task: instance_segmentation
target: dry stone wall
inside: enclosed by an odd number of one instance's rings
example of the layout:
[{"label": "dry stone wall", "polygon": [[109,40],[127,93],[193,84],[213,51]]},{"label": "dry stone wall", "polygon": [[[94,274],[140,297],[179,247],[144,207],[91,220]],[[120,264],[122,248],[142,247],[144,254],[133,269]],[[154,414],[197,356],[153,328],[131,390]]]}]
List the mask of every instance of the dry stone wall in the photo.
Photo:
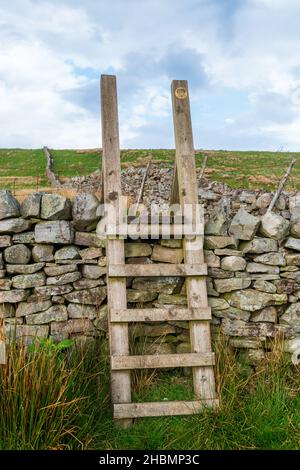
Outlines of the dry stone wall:
[{"label": "dry stone wall", "polygon": [[[71,338],[80,343],[85,343],[107,333],[106,274],[105,244],[94,233],[100,217],[100,201],[92,194],[79,194],[73,202],[61,195],[38,193],[30,195],[20,205],[9,192],[2,190],[0,194],[0,311],[5,321],[7,340],[13,337],[29,343],[36,337],[49,337],[56,341]],[[297,354],[300,343],[300,194],[282,194],[273,213],[265,213],[272,196],[268,193],[229,190],[218,183],[199,190],[200,200],[206,207],[205,242],[205,256],[208,267],[207,288],[213,315],[211,326],[213,337],[221,332],[229,337],[230,343],[249,364],[255,364],[266,356],[275,337],[279,334],[284,337],[287,351]],[[186,305],[185,284],[182,278],[143,278],[128,279],[127,299],[129,307],[168,307]],[[132,324],[131,330],[135,346],[142,345],[147,353],[163,353],[186,352],[190,349],[188,324],[183,322]],[[125,253],[127,263],[180,263],[183,259],[181,240],[172,240],[126,242]]]}]

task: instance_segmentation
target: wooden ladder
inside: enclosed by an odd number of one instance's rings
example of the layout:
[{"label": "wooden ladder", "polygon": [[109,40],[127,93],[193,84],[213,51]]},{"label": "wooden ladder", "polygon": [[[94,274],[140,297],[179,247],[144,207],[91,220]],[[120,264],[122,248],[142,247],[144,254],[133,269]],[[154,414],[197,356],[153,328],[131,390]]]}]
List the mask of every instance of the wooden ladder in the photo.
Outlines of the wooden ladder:
[{"label": "wooden ladder", "polygon": [[[211,312],[208,303],[205,277],[208,271],[203,259],[203,235],[192,238],[183,237],[184,264],[165,264],[125,265],[124,240],[120,237],[107,237],[106,243],[107,263],[107,280],[111,366],[111,388],[114,418],[121,426],[126,427],[131,424],[133,418],[152,416],[175,415],[188,415],[198,413],[206,406],[213,407],[219,406],[216,397],[214,371],[214,354],[211,348],[210,326]],[[188,204],[198,207],[198,193],[187,81],[172,81],[172,94],[176,149],[176,161],[175,174],[172,191],[172,202],[180,202],[181,206]],[[101,80],[101,103],[102,127],[104,201],[117,210],[121,204],[120,156],[116,80],[116,76],[102,75]],[[169,367],[192,367],[194,392],[197,399],[192,401],[170,401],[143,403],[131,403],[131,392],[130,369],[167,368]],[[129,341],[128,322],[139,322],[190,321],[191,354],[138,355],[132,356],[129,353]],[[187,308],[128,309],[126,297],[126,278],[133,276],[181,276],[186,278]]]}]

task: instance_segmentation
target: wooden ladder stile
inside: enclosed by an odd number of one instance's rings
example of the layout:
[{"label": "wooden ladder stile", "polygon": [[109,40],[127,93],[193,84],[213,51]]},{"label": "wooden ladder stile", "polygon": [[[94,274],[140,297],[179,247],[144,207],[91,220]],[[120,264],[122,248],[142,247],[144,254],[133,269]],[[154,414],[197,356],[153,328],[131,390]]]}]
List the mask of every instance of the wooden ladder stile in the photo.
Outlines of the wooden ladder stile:
[{"label": "wooden ladder stile", "polygon": [[[206,285],[207,266],[204,261],[203,244],[203,220],[200,233],[192,237],[183,237],[184,264],[164,264],[158,263],[143,265],[125,264],[124,240],[121,236],[108,236],[106,241],[107,259],[107,279],[111,365],[111,378],[112,399],[115,421],[124,428],[132,423],[132,419],[140,417],[174,415],[188,415],[198,413],[205,407],[218,407],[218,401],[216,397],[214,370],[214,353],[212,352],[210,330],[211,310],[208,304]],[[176,157],[172,196],[173,202],[180,202],[182,209],[186,204],[193,206],[194,212],[198,210],[198,193],[189,102],[188,85],[186,81],[172,81],[172,96],[176,149]],[[121,203],[120,159],[116,81],[115,76],[103,75],[101,79],[101,94],[104,202],[112,205],[113,209],[118,209]],[[170,367],[191,367],[193,371],[194,392],[196,399],[191,401],[169,401],[141,403],[131,403],[131,394],[130,369],[167,368]],[[128,322],[161,322],[163,321],[189,321],[190,328],[191,352],[182,354],[142,355],[133,356],[129,354],[129,343]],[[186,279],[187,307],[128,309],[126,297],[126,278],[140,276],[180,276]],[[161,236],[160,230],[157,237]]]}]

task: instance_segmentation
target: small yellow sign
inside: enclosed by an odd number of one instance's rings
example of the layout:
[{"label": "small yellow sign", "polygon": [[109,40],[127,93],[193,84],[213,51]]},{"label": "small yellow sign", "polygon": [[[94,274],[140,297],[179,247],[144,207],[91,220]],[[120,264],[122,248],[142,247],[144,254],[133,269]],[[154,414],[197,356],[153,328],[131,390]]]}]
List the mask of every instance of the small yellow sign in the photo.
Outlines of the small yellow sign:
[{"label": "small yellow sign", "polygon": [[179,99],[185,99],[187,96],[187,90],[183,87],[179,87],[175,89],[175,96]]}]

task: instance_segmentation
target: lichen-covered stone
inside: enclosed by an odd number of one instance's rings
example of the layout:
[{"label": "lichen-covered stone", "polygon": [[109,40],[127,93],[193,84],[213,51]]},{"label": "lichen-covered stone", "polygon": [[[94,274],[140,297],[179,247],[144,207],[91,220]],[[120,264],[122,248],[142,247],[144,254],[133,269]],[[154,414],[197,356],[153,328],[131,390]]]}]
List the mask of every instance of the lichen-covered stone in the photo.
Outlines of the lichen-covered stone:
[{"label": "lichen-covered stone", "polygon": [[275,327],[273,323],[253,322],[249,323],[239,320],[222,319],[222,331],[225,335],[232,336],[238,336],[257,337],[255,338],[262,337],[275,337]]},{"label": "lichen-covered stone", "polygon": [[180,248],[174,248],[176,249],[169,248],[159,245],[155,245],[153,249],[151,260],[156,261],[164,263],[171,263],[180,264],[183,260],[183,250]]},{"label": "lichen-covered stone", "polygon": [[51,322],[56,322],[65,321],[68,319],[68,315],[66,306],[62,305],[55,305],[49,308],[49,309],[39,313],[31,314],[26,316],[26,321],[28,325],[32,325],[47,324]]},{"label": "lichen-covered stone", "polygon": [[300,239],[294,238],[293,237],[289,237],[285,243],[285,247],[288,248],[298,251],[300,251]]},{"label": "lichen-covered stone", "polygon": [[232,279],[215,279],[214,282],[217,292],[221,293],[230,292],[235,290],[246,289],[251,285],[251,279],[243,278],[234,278]]},{"label": "lichen-covered stone", "polygon": [[42,272],[37,272],[39,273],[30,274],[18,275],[13,277],[12,279],[13,287],[17,289],[29,289],[35,287],[44,286],[46,282],[46,277],[44,273]]},{"label": "lichen-covered stone", "polygon": [[160,293],[158,297],[158,302],[161,304],[183,305],[187,305],[187,299],[186,295],[176,294],[166,294]]},{"label": "lichen-covered stone", "polygon": [[300,302],[299,302],[289,305],[288,307],[280,318],[280,323],[285,323],[290,325],[295,328],[295,327],[299,328],[300,326]]},{"label": "lichen-covered stone", "polygon": [[227,247],[231,247],[236,248],[237,246],[237,241],[235,238],[228,236],[205,236],[204,239],[204,248],[207,249],[221,249]]},{"label": "lichen-covered stone", "polygon": [[21,205],[21,215],[25,218],[40,218],[40,211],[41,205],[42,193],[33,193],[29,195],[23,200],[23,201]]},{"label": "lichen-covered stone", "polygon": [[81,278],[81,273],[77,272],[79,271],[73,271],[75,272],[67,273],[58,276],[50,277],[47,278],[47,285],[50,285],[59,286],[75,282]]},{"label": "lichen-covered stone", "polygon": [[43,194],[41,204],[41,218],[45,220],[71,220],[71,214],[72,208],[71,201],[62,195],[56,194]]},{"label": "lichen-covered stone", "polygon": [[106,299],[107,293],[106,287],[97,287],[92,289],[82,290],[77,290],[65,295],[66,301],[73,303],[77,303],[85,305],[101,305],[104,300]]},{"label": "lichen-covered stone", "polygon": [[45,263],[34,263],[36,264],[18,265],[6,265],[6,269],[8,274],[33,274],[41,270],[45,265]]},{"label": "lichen-covered stone", "polygon": [[80,255],[83,260],[90,260],[102,257],[103,253],[103,249],[101,248],[94,247],[90,247],[80,251]]},{"label": "lichen-covered stone", "polygon": [[10,219],[0,220],[0,234],[11,234],[23,232],[30,229],[31,225],[31,221],[21,218],[12,218]]},{"label": "lichen-covered stone", "polygon": [[227,256],[222,259],[221,264],[221,269],[225,270],[226,271],[243,271],[246,267],[247,263],[245,259],[239,256]]},{"label": "lichen-covered stone", "polygon": [[256,280],[253,285],[253,287],[257,290],[264,292],[271,293],[276,293],[276,286],[270,282],[263,280]]},{"label": "lichen-covered stone", "polygon": [[16,316],[19,317],[26,316],[32,314],[33,314],[44,311],[50,308],[52,304],[50,300],[45,300],[47,301],[27,302],[20,302],[17,307],[16,312]]},{"label": "lichen-covered stone", "polygon": [[105,247],[105,240],[102,239],[98,237],[96,233],[79,232],[75,232],[75,238],[74,243],[77,245],[81,246],[98,247]]},{"label": "lichen-covered stone", "polygon": [[10,264],[23,264],[25,265],[29,263],[31,256],[31,252],[29,248],[25,245],[21,244],[17,244],[19,245],[14,245],[6,248],[4,251],[4,257],[6,262]]},{"label": "lichen-covered stone", "polygon": [[243,310],[247,310],[251,312],[258,310],[271,305],[281,305],[287,303],[287,294],[270,294],[252,289],[246,289],[244,290],[236,291],[229,293],[224,294],[225,299],[231,306],[239,308]]},{"label": "lichen-covered stone", "polygon": [[165,277],[161,278],[153,277],[140,277],[134,279],[132,285],[133,289],[137,290],[146,291],[154,291],[159,293],[172,294],[179,291],[179,290],[182,285],[182,279],[179,277]]},{"label": "lichen-covered stone", "polygon": [[95,229],[96,225],[100,218],[97,212],[98,207],[100,203],[96,196],[92,194],[82,193],[78,194],[74,200],[72,213],[73,217],[74,223],[75,228],[80,231],[90,231]]},{"label": "lichen-covered stone", "polygon": [[[268,265],[281,266],[285,266],[286,262],[285,258],[283,254],[279,252],[278,253],[274,252],[275,253],[269,252],[271,253],[266,253],[255,257],[253,262],[266,264]],[[300,255],[299,258],[300,260]]]},{"label": "lichen-covered stone", "polygon": [[77,265],[75,264],[64,265],[48,264],[44,269],[45,272],[47,276],[59,276],[67,273],[71,273],[78,270]]},{"label": "lichen-covered stone", "polygon": [[106,267],[102,267],[97,265],[91,265],[87,264],[82,266],[82,276],[88,279],[98,279],[102,276],[106,274]]},{"label": "lichen-covered stone", "polygon": [[70,303],[67,308],[69,318],[88,318],[92,320],[93,320],[97,318],[97,309],[95,306],[89,305],[83,305],[72,303]]},{"label": "lichen-covered stone", "polygon": [[12,239],[10,235],[1,235],[0,238],[0,248],[5,248],[12,245]]},{"label": "lichen-covered stone", "polygon": [[14,234],[12,238],[13,242],[13,243],[32,244],[35,242],[34,232],[32,231],[28,232],[25,232],[17,234]]},{"label": "lichen-covered stone", "polygon": [[234,277],[234,273],[231,271],[226,271],[222,269],[218,268],[210,268],[209,266],[208,271],[208,276],[212,278],[221,279],[227,279],[232,278]]},{"label": "lichen-covered stone", "polygon": [[70,222],[63,220],[57,220],[55,221],[51,221],[38,223],[35,227],[35,239],[37,243],[41,243],[50,244],[54,243],[59,244],[72,244],[74,237],[74,233]]},{"label": "lichen-covered stone", "polygon": [[73,289],[73,286],[69,284],[61,286],[49,286],[37,287],[35,288],[35,292],[37,295],[48,296],[62,295],[70,293]]},{"label": "lichen-covered stone", "polygon": [[55,335],[63,333],[65,336],[63,337],[68,337],[70,335],[76,334],[78,333],[90,335],[96,334],[95,328],[91,320],[87,318],[80,319],[70,319],[64,322],[55,322],[55,321],[51,323],[51,335]]},{"label": "lichen-covered stone", "polygon": [[249,262],[246,268],[247,272],[252,273],[261,273],[278,274],[280,271],[279,267],[260,263]]},{"label": "lichen-covered stone", "polygon": [[136,290],[132,289],[127,289],[127,301],[131,303],[142,302],[140,303],[150,302],[156,299],[158,295],[158,293],[157,292],[149,291]]},{"label": "lichen-covered stone", "polygon": [[35,245],[32,250],[32,256],[34,261],[37,262],[49,262],[54,260],[54,254],[53,256],[54,248],[52,245],[48,245],[38,244],[40,245]]},{"label": "lichen-covered stone", "polygon": [[252,322],[265,322],[276,323],[277,321],[277,311],[275,307],[273,306],[269,306],[259,311],[252,313],[250,320]]},{"label": "lichen-covered stone", "polygon": [[289,222],[280,215],[273,212],[267,212],[261,219],[260,231],[264,236],[272,238],[276,240],[280,240],[288,235],[289,229]]},{"label": "lichen-covered stone", "polygon": [[223,208],[221,207],[217,207],[209,214],[209,218],[205,225],[205,234],[208,235],[227,235],[228,223],[228,217]]},{"label": "lichen-covered stone", "polygon": [[18,217],[20,214],[20,206],[17,200],[13,197],[11,192],[7,190],[0,190],[0,220],[6,219],[9,218]]},{"label": "lichen-covered stone", "polygon": [[8,279],[0,279],[0,290],[10,290],[12,284],[12,280]]},{"label": "lichen-covered stone", "polygon": [[243,242],[241,243],[239,248],[242,250],[244,254],[251,253],[256,254],[260,254],[270,252],[276,252],[278,248],[278,244],[277,241],[269,238],[255,238],[252,240],[247,242]]},{"label": "lichen-covered stone", "polygon": [[13,289],[15,290],[5,291],[0,291],[0,303],[16,303],[21,302],[26,300],[29,295],[29,291],[27,290],[23,290]]},{"label": "lichen-covered stone", "polygon": [[230,226],[229,230],[229,234],[233,236],[237,239],[244,240],[252,240],[258,228],[260,223],[260,219],[250,214],[244,209],[240,208],[239,210],[232,220]]},{"label": "lichen-covered stone", "polygon": [[100,278],[98,279],[92,279],[82,278],[73,282],[74,289],[78,290],[89,289],[94,288],[101,285],[104,285],[104,280]]},{"label": "lichen-covered stone", "polygon": [[135,257],[142,257],[151,256],[152,252],[152,248],[150,244],[146,243],[140,243],[136,242],[138,243],[125,243],[125,256],[126,258]]},{"label": "lichen-covered stone", "polygon": [[220,266],[220,257],[216,256],[214,252],[210,250],[204,250],[204,254],[205,262],[206,263],[208,267],[212,267],[219,268]]},{"label": "lichen-covered stone", "polygon": [[70,245],[62,248],[56,251],[54,256],[55,260],[71,260],[80,259],[80,253],[77,247],[75,246]]}]

